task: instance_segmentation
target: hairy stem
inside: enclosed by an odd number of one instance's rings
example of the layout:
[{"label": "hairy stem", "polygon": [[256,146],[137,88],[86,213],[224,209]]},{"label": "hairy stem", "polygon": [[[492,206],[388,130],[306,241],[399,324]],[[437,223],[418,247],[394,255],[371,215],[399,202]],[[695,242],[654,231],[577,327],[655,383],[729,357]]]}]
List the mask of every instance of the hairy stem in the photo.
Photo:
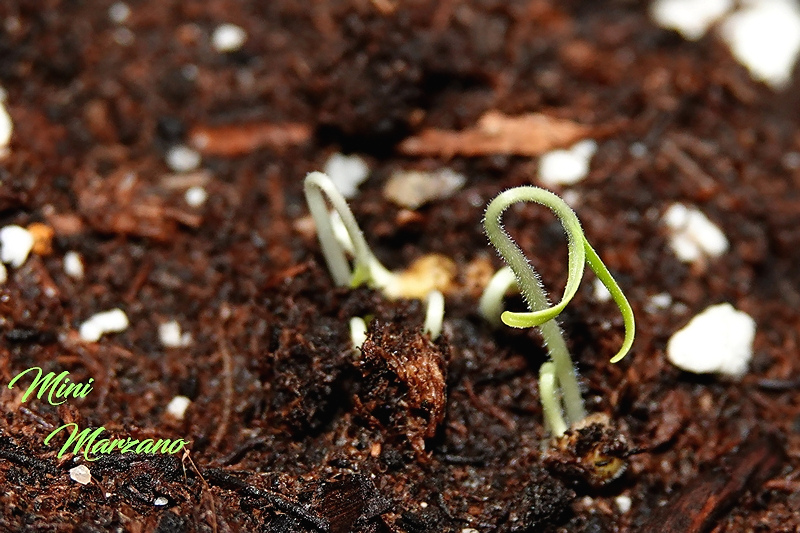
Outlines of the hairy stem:
[{"label": "hairy stem", "polygon": [[[487,208],[484,224],[489,239],[514,273],[519,287],[532,313],[503,313],[502,319],[508,325],[516,327],[529,327],[538,324],[546,347],[554,364],[557,381],[561,388],[567,417],[571,424],[585,418],[585,411],[576,374],[562,333],[554,319],[574,296],[583,273],[585,253],[582,243],[584,239],[577,217],[567,205],[554,194],[536,187],[519,187],[500,194]],[[505,231],[501,224],[502,213],[511,205],[520,201],[532,201],[543,205],[553,210],[562,222],[568,235],[569,255],[569,275],[564,296],[559,304],[550,306],[539,277],[523,253]]]}]

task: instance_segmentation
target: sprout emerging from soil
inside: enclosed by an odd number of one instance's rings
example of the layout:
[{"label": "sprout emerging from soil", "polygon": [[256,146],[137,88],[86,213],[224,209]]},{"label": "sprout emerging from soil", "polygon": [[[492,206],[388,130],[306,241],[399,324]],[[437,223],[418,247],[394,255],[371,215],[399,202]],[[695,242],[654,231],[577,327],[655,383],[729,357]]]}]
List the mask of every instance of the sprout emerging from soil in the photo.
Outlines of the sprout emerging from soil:
[{"label": "sprout emerging from soil", "polygon": [[[538,187],[526,186],[515,188],[502,193],[487,206],[484,224],[487,236],[507,264],[531,312],[502,312],[500,319],[508,326],[521,328],[538,326],[552,361],[543,365],[540,371],[540,396],[547,425],[554,437],[560,437],[587,417],[580,391],[576,373],[561,331],[555,320],[575,295],[587,263],[607,288],[622,314],[625,327],[625,336],[621,350],[610,360],[614,364],[626,355],[632,345],[635,328],[633,312],[623,293],[597,254],[586,239],[577,216],[563,200],[554,194]],[[501,223],[502,214],[510,205],[522,201],[539,203],[553,211],[562,223],[568,237],[568,277],[564,294],[558,304],[550,305],[540,279],[521,250],[505,231]],[[490,320],[495,320],[502,308],[502,297],[513,283],[507,270],[501,269],[490,282],[481,300],[481,312]],[[566,419],[562,414],[562,401]]]},{"label": "sprout emerging from soil", "polygon": [[[335,285],[356,287],[365,283],[370,287],[384,290],[396,282],[397,276],[384,267],[371,252],[361,230],[344,198],[327,175],[320,172],[311,172],[305,179],[304,190],[307,203],[315,223],[321,248]],[[346,248],[336,235],[330,214],[323,197],[324,192],[346,231],[352,251],[354,263],[352,270],[346,256]]]},{"label": "sprout emerging from soil", "polygon": [[444,296],[439,290],[433,290],[428,295],[426,299],[426,315],[423,327],[423,332],[429,334],[431,338],[435,340],[441,333],[443,323],[444,311]]},{"label": "sprout emerging from soil", "polygon": [[[390,271],[380,263],[371,251],[345,199],[328,176],[320,171],[307,174],[304,184],[305,197],[316,226],[318,237],[325,260],[335,284],[342,287],[357,287],[364,284],[381,291],[390,298],[401,296],[418,297],[426,294],[427,306],[424,330],[434,341],[441,333],[444,310],[444,298],[441,292],[435,288],[439,283],[449,284],[449,276],[445,273],[441,280],[436,277],[449,266],[441,264],[450,260],[441,256],[429,256],[421,261],[422,265],[435,264],[416,272],[413,265],[409,271],[398,274]],[[355,347],[360,347],[367,327],[357,322],[351,322],[351,336]],[[420,286],[427,287],[424,293],[417,294]],[[325,197],[333,208],[333,213],[329,212]],[[347,255],[353,258],[352,269]],[[425,279],[426,274],[435,280]]]},{"label": "sprout emerging from soil", "polygon": [[363,344],[367,337],[367,326],[364,319],[356,316],[351,318],[349,323],[350,327],[350,335],[352,344],[355,352],[359,353]]},{"label": "sprout emerging from soil", "polygon": [[501,318],[503,311],[503,297],[512,287],[517,289],[517,282],[514,272],[507,266],[498,270],[491,279],[485,289],[481,297],[479,304],[479,308],[480,314],[494,326],[497,327],[502,323]]}]

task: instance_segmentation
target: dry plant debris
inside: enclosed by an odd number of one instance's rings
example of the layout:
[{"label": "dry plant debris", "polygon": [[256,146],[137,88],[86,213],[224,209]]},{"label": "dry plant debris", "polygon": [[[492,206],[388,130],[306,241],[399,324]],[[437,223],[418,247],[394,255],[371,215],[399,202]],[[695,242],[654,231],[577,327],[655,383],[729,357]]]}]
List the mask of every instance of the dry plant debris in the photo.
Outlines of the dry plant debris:
[{"label": "dry plant debris", "polygon": [[242,124],[234,124],[219,126],[197,125],[189,133],[190,144],[205,155],[228,157],[236,157],[251,153],[263,148],[269,148],[277,150],[305,143],[311,137],[311,130],[307,125],[296,123],[253,122]]},{"label": "dry plant debris", "polygon": [[365,384],[357,402],[363,414],[373,421],[389,435],[399,430],[406,435],[418,457],[425,457],[425,440],[434,436],[445,415],[446,399],[447,354],[417,329],[412,330],[397,323],[381,323],[376,321],[370,326],[367,338],[361,347],[362,355],[359,365]]},{"label": "dry plant debris", "polygon": [[402,153],[415,156],[438,156],[449,158],[457,155],[471,157],[501,154],[534,157],[554,149],[570,146],[592,134],[593,128],[570,121],[538,113],[531,113],[515,116],[507,115],[493,109],[482,115],[475,126],[461,131],[444,130],[433,128],[425,129],[417,135],[404,140],[399,147]]}]

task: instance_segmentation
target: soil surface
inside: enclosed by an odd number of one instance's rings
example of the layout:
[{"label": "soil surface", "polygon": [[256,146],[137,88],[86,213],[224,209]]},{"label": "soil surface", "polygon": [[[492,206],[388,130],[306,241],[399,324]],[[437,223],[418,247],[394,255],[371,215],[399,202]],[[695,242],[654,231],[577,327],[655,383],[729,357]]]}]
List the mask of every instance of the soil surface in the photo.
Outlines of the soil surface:
[{"label": "soil surface", "polygon": [[[782,93],[755,82],[712,34],[693,44],[650,23],[646,5],[628,1],[343,1],[130,0],[128,16],[109,17],[110,1],[13,1],[0,5],[0,81],[15,130],[0,167],[0,226],[42,224],[55,232],[0,286],[0,531],[267,532],[800,531],[800,177],[797,93],[800,76]],[[622,342],[622,321],[613,303],[598,302],[588,277],[560,320],[578,367],[589,411],[606,413],[633,452],[623,476],[599,488],[571,475],[570,458],[547,455],[536,376],[547,355],[535,330],[493,329],[476,311],[485,276],[502,265],[483,234],[481,220],[485,205],[505,188],[537,182],[537,157],[503,154],[409,154],[400,144],[428,129],[459,130],[473,127],[487,110],[514,116],[533,112],[586,127],[599,146],[586,180],[558,192],[570,198],[591,242],[628,295],[638,322],[633,352],[616,366],[607,362]],[[420,332],[425,306],[417,300],[389,300],[375,290],[335,288],[325,267],[302,194],[302,178],[338,151],[363,157],[372,173],[350,204],[377,258],[394,271],[431,252],[455,261],[457,277],[447,294],[443,335],[434,342]],[[753,359],[743,379],[687,374],[667,363],[664,348],[671,335],[707,306],[728,301],[757,322]],[[529,255],[554,295],[565,283],[566,248],[560,225],[546,209],[528,204],[506,215],[508,229]],[[726,253],[698,264],[681,263],[670,249],[662,215],[674,201],[696,206],[721,228],[731,244]],[[54,429],[71,422],[118,437],[188,439],[189,454],[110,454],[91,462],[60,450],[64,434],[43,443]],[[397,169],[436,170],[447,167],[467,177],[461,190],[410,211],[385,199],[382,187]],[[19,372],[34,366],[94,385],[89,395],[55,406],[6,386]],[[127,330],[84,343],[78,329],[94,313],[121,308],[131,322]],[[172,146],[197,145],[203,159],[198,170],[175,175],[165,161]],[[245,29],[247,39],[238,51],[215,51],[210,36],[225,21]],[[165,347],[158,326],[174,320],[192,337],[187,346]],[[372,317],[362,355],[351,350],[349,319]],[[80,280],[64,273],[65,254],[80,253],[85,271]],[[190,186],[204,187],[209,196],[203,205],[189,206],[183,195]],[[192,400],[182,419],[166,411],[176,395]],[[79,485],[68,472],[81,463],[89,467],[93,481]]]}]

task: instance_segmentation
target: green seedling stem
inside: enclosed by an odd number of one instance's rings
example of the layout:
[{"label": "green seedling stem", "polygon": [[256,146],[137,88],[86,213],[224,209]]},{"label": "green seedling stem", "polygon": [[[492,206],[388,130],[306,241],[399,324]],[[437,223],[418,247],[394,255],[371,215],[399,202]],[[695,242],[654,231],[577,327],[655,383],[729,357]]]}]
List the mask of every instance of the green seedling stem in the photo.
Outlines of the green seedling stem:
[{"label": "green seedling stem", "polygon": [[[622,314],[625,327],[625,337],[620,351],[610,360],[614,364],[626,355],[633,342],[635,327],[632,309],[620,288],[586,238],[576,215],[564,201],[553,193],[537,187],[523,186],[503,192],[490,203],[486,211],[484,223],[487,236],[513,273],[530,312],[503,312],[500,319],[508,326],[521,328],[538,326],[540,330],[554,367],[546,369],[547,379],[554,390],[560,388],[568,421],[571,425],[583,419],[586,415],[575,370],[561,331],[555,320],[575,295],[587,264],[607,288]],[[539,276],[517,244],[513,241],[502,226],[501,219],[504,212],[512,204],[525,201],[541,204],[555,213],[565,229],[568,243],[568,278],[563,296],[557,304],[550,305]],[[556,424],[552,431],[560,430],[562,425]]]}]

